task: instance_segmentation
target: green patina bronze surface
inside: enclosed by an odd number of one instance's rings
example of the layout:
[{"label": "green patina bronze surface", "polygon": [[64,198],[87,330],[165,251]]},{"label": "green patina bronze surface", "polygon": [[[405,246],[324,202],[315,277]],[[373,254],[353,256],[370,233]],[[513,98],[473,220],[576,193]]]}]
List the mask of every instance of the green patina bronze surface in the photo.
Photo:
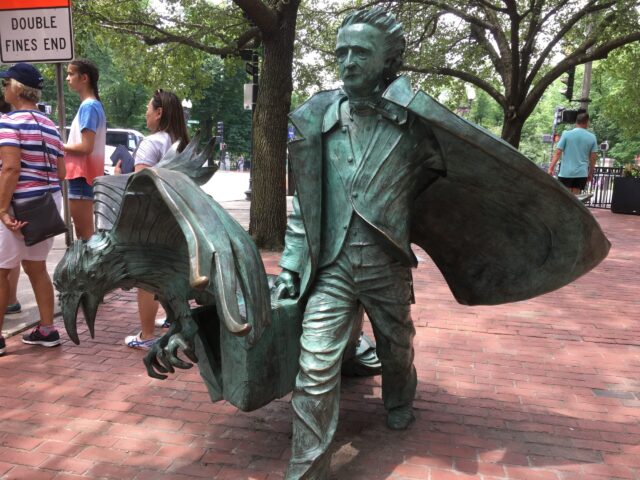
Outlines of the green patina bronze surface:
[{"label": "green patina bronze surface", "polygon": [[[149,376],[162,379],[179,368],[190,368],[192,364],[179,357],[179,351],[198,366],[213,401],[225,400],[245,411],[253,410],[292,391],[297,368],[302,315],[297,301],[273,298],[259,253],[250,236],[228,213],[198,186],[208,180],[215,171],[215,167],[201,167],[211,154],[212,148],[197,151],[197,137],[181,155],[171,150],[163,160],[161,168],[144,170],[136,174],[100,178],[96,183],[95,209],[98,232],[87,242],[77,241],[67,250],[54,275],[66,329],[71,339],[78,344],[77,313],[81,308],[92,336],[98,308],[107,293],[117,288],[142,288],[157,295],[172,323],[168,331],[154,346],[144,360]],[[351,340],[351,358],[355,356],[357,336]],[[201,307],[191,308],[189,300],[195,300]],[[361,372],[362,365],[356,365],[356,371]]]},{"label": "green patina bronze surface", "polygon": [[[376,335],[377,351],[382,363],[382,390],[389,428],[406,429],[413,419],[411,404],[415,393],[411,321],[403,283],[411,278],[408,269],[417,264],[409,244],[418,244],[433,258],[460,304],[489,305],[527,299],[566,285],[598,264],[607,254],[610,245],[590,213],[565,189],[504,141],[450,112],[426,94],[412,89],[407,78],[395,75],[404,51],[404,35],[393,17],[378,9],[349,14],[338,31],[335,52],[344,89],[317,93],[290,116],[298,134],[289,147],[297,189],[281,262],[283,271],[277,282],[306,306],[302,327],[300,368],[292,400],[294,416],[292,453],[286,479],[324,479],[329,477],[329,449],[337,424],[340,385],[338,360],[350,333],[352,309],[363,303]],[[377,283],[385,289],[370,288]]]},{"label": "green patina bronze surface", "polygon": [[[425,93],[413,90],[407,78],[397,75],[406,45],[400,24],[382,10],[376,9],[349,14],[337,34],[336,53],[343,89],[317,93],[290,115],[297,136],[290,144],[291,164],[297,187],[280,265],[284,268],[271,291],[259,253],[249,235],[217,203],[197,186],[213,175],[213,167],[200,168],[211,151],[199,152],[194,141],[181,155],[172,150],[156,169],[147,169],[133,175],[100,179],[96,191],[97,233],[87,243],[75,242],[56,269],[54,277],[68,334],[77,343],[76,314],[80,306],[93,336],[97,307],[108,290],[141,287],[156,294],[174,323],[144,359],[149,375],[159,378],[192,364],[177,355],[180,351],[192,362],[197,362],[213,401],[225,399],[244,410],[253,410],[293,390],[293,446],[286,479],[328,479],[330,446],[338,423],[340,375],[344,360],[354,355],[365,309],[372,324],[382,368],[382,393],[389,428],[406,429],[413,419],[412,404],[417,382],[413,359],[413,326],[409,310],[413,299],[411,268],[418,265],[410,244],[420,245],[435,261],[459,303],[489,305],[526,299],[566,285],[598,264],[608,253],[609,243],[590,213],[565,189],[504,141],[451,113]],[[188,303],[193,300],[202,306],[194,309]]]}]

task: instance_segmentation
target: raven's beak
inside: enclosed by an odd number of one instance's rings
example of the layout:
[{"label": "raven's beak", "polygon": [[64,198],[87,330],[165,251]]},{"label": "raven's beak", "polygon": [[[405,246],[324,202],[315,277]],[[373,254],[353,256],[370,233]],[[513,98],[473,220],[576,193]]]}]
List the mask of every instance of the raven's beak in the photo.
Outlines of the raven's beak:
[{"label": "raven's beak", "polygon": [[75,344],[79,344],[79,339],[77,331],[77,316],[79,308],[81,307],[92,338],[94,338],[94,329],[97,312],[101,299],[93,295],[86,293],[79,293],[75,294],[61,296],[60,305],[65,326],[68,336]]},{"label": "raven's beak", "polygon": [[90,334],[91,338],[95,338],[95,322],[97,311],[99,306],[102,301],[102,297],[98,297],[89,293],[83,293],[81,300],[81,305]]},{"label": "raven's beak", "polygon": [[68,295],[60,295],[60,299],[59,301],[64,322],[65,328],[69,337],[75,344],[79,345],[79,338],[77,332],[77,314],[82,295],[79,292],[78,294]]}]

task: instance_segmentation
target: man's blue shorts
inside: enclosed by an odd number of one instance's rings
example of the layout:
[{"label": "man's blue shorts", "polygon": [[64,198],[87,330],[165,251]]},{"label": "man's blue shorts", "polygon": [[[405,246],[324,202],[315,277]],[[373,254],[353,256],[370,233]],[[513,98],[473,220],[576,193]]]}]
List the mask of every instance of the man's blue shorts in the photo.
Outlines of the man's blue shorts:
[{"label": "man's blue shorts", "polygon": [[94,196],[94,190],[92,186],[87,183],[85,177],[80,177],[78,178],[70,179],[68,182],[69,186],[68,193],[68,198],[71,200],[93,200]]}]

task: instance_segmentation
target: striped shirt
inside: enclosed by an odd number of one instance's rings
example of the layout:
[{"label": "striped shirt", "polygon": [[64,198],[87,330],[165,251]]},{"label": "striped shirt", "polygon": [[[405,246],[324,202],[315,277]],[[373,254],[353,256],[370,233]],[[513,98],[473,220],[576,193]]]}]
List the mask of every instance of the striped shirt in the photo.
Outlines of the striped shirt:
[{"label": "striped shirt", "polygon": [[[20,175],[13,195],[16,199],[33,197],[41,195],[47,191],[55,192],[60,190],[59,182],[57,174],[57,158],[63,156],[63,145],[56,125],[48,118],[37,110],[19,110],[0,116],[0,147],[5,146],[17,147],[21,149]],[[46,146],[48,155],[44,154],[43,141]],[[0,156],[0,170],[2,166],[2,160]]]}]

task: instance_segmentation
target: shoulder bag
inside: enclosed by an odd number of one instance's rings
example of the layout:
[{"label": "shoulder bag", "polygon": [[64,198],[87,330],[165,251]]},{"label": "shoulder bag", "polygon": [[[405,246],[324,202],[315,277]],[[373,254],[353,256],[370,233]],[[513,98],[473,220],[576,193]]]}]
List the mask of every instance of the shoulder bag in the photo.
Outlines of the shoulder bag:
[{"label": "shoulder bag", "polygon": [[[49,190],[43,195],[18,202],[12,200],[12,206],[15,218],[24,222],[28,222],[21,230],[26,246],[32,246],[51,237],[67,232],[67,227],[60,215],[53,196]],[[41,129],[40,131],[42,138],[43,154],[49,167],[47,170],[47,185],[50,185],[49,172],[51,168],[51,163],[47,147]],[[41,127],[35,116],[31,113],[38,127]]]}]

